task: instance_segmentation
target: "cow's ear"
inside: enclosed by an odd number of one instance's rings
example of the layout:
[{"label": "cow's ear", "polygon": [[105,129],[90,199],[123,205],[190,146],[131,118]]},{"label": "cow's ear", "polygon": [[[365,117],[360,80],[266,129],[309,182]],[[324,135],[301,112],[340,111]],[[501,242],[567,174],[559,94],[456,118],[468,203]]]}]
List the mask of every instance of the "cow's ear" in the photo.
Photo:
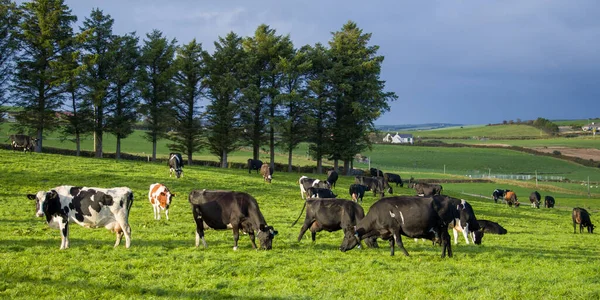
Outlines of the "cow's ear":
[{"label": "cow's ear", "polygon": [[177,195],[173,193],[172,194],[171,192],[171,196],[174,197]]},{"label": "cow's ear", "polygon": [[58,194],[55,190],[52,190],[46,194],[49,195],[51,199],[53,199],[58,198]]},{"label": "cow's ear", "polygon": [[259,229],[261,231],[267,231],[268,229],[268,227],[263,224],[260,224]]},{"label": "cow's ear", "polygon": [[27,198],[31,200],[36,200],[36,195],[34,194],[27,194]]}]

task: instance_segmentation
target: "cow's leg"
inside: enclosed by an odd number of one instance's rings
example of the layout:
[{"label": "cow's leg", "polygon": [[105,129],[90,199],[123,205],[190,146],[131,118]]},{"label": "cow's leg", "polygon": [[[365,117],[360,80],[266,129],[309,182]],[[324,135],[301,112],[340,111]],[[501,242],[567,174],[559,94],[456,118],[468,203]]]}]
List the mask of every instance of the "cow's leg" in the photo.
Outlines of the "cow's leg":
[{"label": "cow's leg", "polygon": [[393,256],[394,256],[395,252],[394,254],[394,248],[395,238],[391,238],[389,241],[390,247],[390,255]]},{"label": "cow's leg", "polygon": [[192,211],[193,209],[193,214],[194,220],[196,223],[196,234],[195,247],[199,247],[200,240],[203,240],[202,241],[204,248],[207,248],[207,244],[204,237],[204,223],[199,211],[199,208],[192,207]]},{"label": "cow's leg", "polygon": [[469,224],[467,223],[463,230],[463,235],[465,239],[467,245],[468,243],[469,245],[469,238],[468,240],[469,230]]},{"label": "cow's leg", "polygon": [[452,253],[451,246],[450,237],[447,231],[447,230],[444,229],[444,226],[443,226],[439,229],[443,232],[441,232],[442,245],[442,253],[441,257],[443,258],[446,256],[446,252],[448,253],[448,257],[452,257]]},{"label": "cow's leg", "polygon": [[166,219],[169,220],[168,209],[169,208],[165,209],[165,211]]},{"label": "cow's leg", "polygon": [[117,237],[118,239],[116,245],[115,243],[115,247],[118,246],[123,235],[125,236],[126,242],[125,247],[129,249],[131,242],[131,228],[129,224],[128,223],[128,215],[122,212],[119,212],[115,217],[116,220],[122,231],[121,235]]},{"label": "cow's leg", "polygon": [[576,223],[577,222],[573,221],[574,233],[575,235],[576,233]]},{"label": "cow's leg", "polygon": [[161,216],[160,215],[160,209],[159,205],[156,204],[158,204],[157,202],[154,206],[154,216],[155,220],[160,220]]},{"label": "cow's leg", "polygon": [[60,218],[62,219],[59,223],[59,227],[61,235],[61,244],[60,249],[63,250],[69,248],[69,241],[68,236],[69,232],[68,225],[68,219],[66,218]]},{"label": "cow's leg", "polygon": [[302,227],[298,236],[298,242],[300,242],[305,233],[311,225],[312,225],[313,221],[309,219],[306,219]]},{"label": "cow's leg", "polygon": [[[396,242],[396,243],[405,256],[409,256],[409,254],[405,248],[402,241],[401,236],[399,231],[398,231],[394,233],[394,237],[393,238]],[[392,254],[393,256],[393,253]]]},{"label": "cow's leg", "polygon": [[[235,252],[238,248],[239,232],[239,224],[235,223],[237,224],[232,224],[233,237],[234,241],[234,245],[233,249]],[[253,248],[256,248],[254,242],[253,244]]]},{"label": "cow's leg", "polygon": [[453,228],[454,244],[457,245],[458,241],[458,230],[454,228]]}]

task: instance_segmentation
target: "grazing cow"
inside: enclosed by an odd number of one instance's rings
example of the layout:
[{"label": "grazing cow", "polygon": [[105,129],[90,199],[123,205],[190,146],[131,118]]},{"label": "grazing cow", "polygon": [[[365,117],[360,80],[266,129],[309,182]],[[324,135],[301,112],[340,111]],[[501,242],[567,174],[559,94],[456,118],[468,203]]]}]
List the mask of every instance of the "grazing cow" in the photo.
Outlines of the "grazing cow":
[{"label": "grazing cow", "polygon": [[493,192],[492,196],[495,202],[496,204],[498,200],[499,199],[503,199],[505,195],[505,190],[501,189],[495,189]]},{"label": "grazing cow", "polygon": [[358,184],[352,184],[349,188],[349,193],[352,198],[353,201],[358,202],[359,198],[361,203],[363,202],[364,193],[369,190],[369,187],[364,185]]},{"label": "grazing cow", "polygon": [[392,173],[384,173],[384,177],[387,181],[389,184],[389,182],[396,183],[396,188],[399,184],[400,187],[403,187],[403,183],[401,178],[400,175]]},{"label": "grazing cow", "polygon": [[539,209],[540,205],[541,195],[536,191],[535,191],[531,193],[529,197],[531,204],[531,206]]},{"label": "grazing cow", "polygon": [[169,155],[169,159],[168,164],[170,168],[170,173],[169,171],[170,176],[170,178],[175,171],[175,173],[177,178],[179,178],[184,175],[183,174],[183,164],[182,155],[179,153],[170,153]]},{"label": "grazing cow", "polygon": [[478,220],[479,225],[482,231],[486,233],[497,234],[502,235],[507,233],[507,230],[497,223],[492,221],[484,220]]},{"label": "grazing cow", "polygon": [[23,150],[26,154],[27,151],[32,152],[34,151],[37,144],[38,139],[25,135],[20,134],[16,134],[14,135],[10,135],[9,137],[11,141],[11,146],[14,152],[17,148],[23,148]]},{"label": "grazing cow", "polygon": [[340,251],[345,252],[360,244],[360,240],[370,237],[377,236],[390,242],[390,255],[394,255],[394,243],[396,242],[401,251],[408,257],[408,254],[401,239],[401,235],[413,238],[423,238],[435,241],[442,239],[442,258],[447,254],[450,258],[452,254],[450,239],[448,232],[448,224],[460,216],[461,205],[456,206],[444,197],[395,196],[380,199],[371,206],[366,216],[357,224],[355,232],[346,232]]},{"label": "grazing cow", "polygon": [[323,188],[311,187],[307,189],[307,194],[308,198],[334,198],[338,197],[329,189],[327,188]]},{"label": "grazing cow", "polygon": [[382,171],[376,168],[370,168],[370,173],[372,177],[383,177],[384,175]]},{"label": "grazing cow", "polygon": [[545,196],[545,207],[548,208],[554,208],[555,203],[555,199],[551,196]]},{"label": "grazing cow", "polygon": [[337,181],[339,176],[338,177],[338,173],[334,170],[331,170],[327,172],[328,178],[327,176],[327,180],[328,184],[332,187],[335,187]]},{"label": "grazing cow", "polygon": [[171,193],[168,188],[164,185],[159,183],[155,183],[150,185],[148,196],[149,200],[153,207],[154,213],[154,220],[160,220],[160,211],[161,209],[165,211],[165,215],[167,220],[169,219],[168,211],[172,201],[172,198],[175,197],[175,194]]},{"label": "grazing cow", "polygon": [[581,234],[583,231],[583,227],[587,227],[588,234],[589,233],[593,233],[593,230],[595,226],[591,223],[591,220],[589,214],[586,210],[582,208],[577,207],[573,209],[572,213],[572,217],[574,230],[574,235],[576,232],[576,224],[579,224]]},{"label": "grazing cow", "polygon": [[440,195],[443,188],[442,186],[438,184],[420,183],[419,183],[414,182],[409,184],[409,188],[413,188],[419,196],[420,195],[424,196],[426,197],[436,195]]},{"label": "grazing cow", "polygon": [[388,183],[382,178],[359,176],[355,177],[355,184],[360,184],[368,187],[368,191],[369,190],[373,191],[373,196],[377,196],[378,193],[382,199],[385,195],[385,189],[386,185],[388,188],[387,192],[392,193],[392,190]]},{"label": "grazing cow", "polygon": [[233,228],[234,244],[233,251],[238,249],[239,232],[241,230],[249,235],[253,249],[257,248],[255,242],[255,232],[258,232],[258,237],[261,249],[271,250],[272,246],[272,240],[277,233],[272,226],[268,226],[259,208],[257,201],[247,193],[230,191],[209,190],[193,190],[189,195],[188,199],[192,207],[194,220],[196,223],[196,239],[195,246],[198,247],[201,239],[205,249],[207,246],[204,236],[204,225],[210,228],[217,229]]},{"label": "grazing cow", "polygon": [[84,227],[93,228],[104,227],[116,233],[115,248],[119,245],[124,234],[126,241],[126,248],[130,248],[131,236],[131,229],[128,223],[128,217],[133,201],[133,192],[128,187],[109,188],[75,187],[66,185],[57,187],[49,191],[40,191],[35,194],[28,194],[27,197],[32,200],[36,200],[36,216],[41,217],[45,216],[46,221],[51,228],[59,229],[61,234],[61,244],[60,249],[69,249],[69,221],[72,221]]},{"label": "grazing cow", "polygon": [[272,180],[273,168],[270,167],[268,163],[267,165],[266,163],[261,166],[260,172],[263,177],[265,182],[270,183],[271,183]]},{"label": "grazing cow", "polygon": [[[361,206],[354,202],[342,199],[311,199],[306,201],[300,214],[297,219],[292,225],[293,227],[302,215],[304,208],[306,208],[306,215],[305,220],[298,237],[298,242],[300,242],[306,231],[310,229],[312,240],[314,243],[316,239],[316,233],[323,230],[330,232],[341,230],[345,233],[349,231],[354,234],[354,227],[360,220],[364,218],[364,211]],[[368,247],[377,247],[376,236],[365,240]]]},{"label": "grazing cow", "polygon": [[248,159],[247,163],[248,167],[248,170],[249,174],[250,174],[252,170],[256,170],[257,175],[259,171],[263,164],[264,163],[260,160]]},{"label": "grazing cow", "polygon": [[514,204],[516,208],[517,207],[521,204],[518,201],[518,200],[517,196],[515,192],[510,190],[506,190],[504,198],[508,205],[511,206]]},{"label": "grazing cow", "polygon": [[436,197],[445,197],[454,205],[463,207],[460,210],[460,216],[448,225],[453,229],[454,240],[454,244],[457,245],[458,243],[458,232],[462,232],[466,242],[466,244],[469,244],[469,235],[473,243],[478,245],[481,244],[484,232],[480,230],[480,226],[476,218],[473,210],[470,204],[464,200],[461,199],[457,199],[445,196],[433,196]]},{"label": "grazing cow", "polygon": [[304,199],[308,198],[307,191],[309,187],[325,188],[330,189],[331,187],[327,181],[322,181],[318,179],[309,178],[306,176],[301,176],[298,182],[300,186],[300,190],[302,199]]}]

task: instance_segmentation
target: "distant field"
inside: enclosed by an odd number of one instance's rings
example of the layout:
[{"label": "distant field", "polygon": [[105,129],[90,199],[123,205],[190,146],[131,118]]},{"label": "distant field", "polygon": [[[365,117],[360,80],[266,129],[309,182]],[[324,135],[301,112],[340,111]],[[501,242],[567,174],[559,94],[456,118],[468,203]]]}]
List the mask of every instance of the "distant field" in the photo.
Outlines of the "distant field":
[{"label": "distant field", "polygon": [[433,138],[450,138],[473,137],[483,138],[484,137],[494,137],[498,138],[507,137],[544,137],[548,135],[537,128],[527,125],[504,125],[486,126],[482,125],[480,126],[472,126],[454,127],[439,129],[419,131],[406,131],[400,133],[407,133],[412,134],[416,138],[420,137]]},{"label": "distant field", "polygon": [[526,147],[562,147],[585,148],[595,148],[600,149],[600,135],[595,137],[556,138],[530,139],[516,140],[518,139],[508,140],[497,139],[491,140],[461,139],[462,140],[450,139],[439,139],[439,140],[450,144],[454,143],[471,144],[482,144],[495,145],[495,144]]},{"label": "distant field", "polygon": [[581,126],[586,125],[592,122],[594,122],[597,124],[599,124],[600,123],[600,119],[583,119],[579,120],[561,120],[551,121],[557,125],[562,126]]}]

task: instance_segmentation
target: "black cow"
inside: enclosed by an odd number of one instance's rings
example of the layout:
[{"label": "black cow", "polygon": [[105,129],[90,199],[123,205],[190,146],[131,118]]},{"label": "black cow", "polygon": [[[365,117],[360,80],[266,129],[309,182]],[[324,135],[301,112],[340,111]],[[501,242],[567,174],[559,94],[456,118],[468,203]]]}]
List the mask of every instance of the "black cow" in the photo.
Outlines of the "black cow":
[{"label": "black cow", "polygon": [[376,168],[370,168],[370,173],[372,177],[384,177],[384,175],[382,171]]},{"label": "black cow", "polygon": [[322,181],[318,179],[308,178],[310,177],[305,176],[301,176],[298,181],[300,188],[301,195],[302,199],[306,199],[308,197],[307,192],[308,188],[313,187],[330,189],[331,187],[327,181]]},{"label": "black cow", "polygon": [[383,178],[359,176],[355,177],[355,184],[360,184],[366,186],[372,191],[374,196],[380,195],[380,197],[384,197],[385,195],[385,189],[386,185],[388,188],[387,192],[392,193],[392,189]]},{"label": "black cow", "polygon": [[453,229],[454,241],[455,246],[458,242],[458,232],[462,232],[466,242],[466,244],[469,244],[469,235],[473,243],[478,245],[481,244],[484,232],[480,230],[480,226],[472,208],[470,204],[464,200],[449,197],[441,195],[433,197],[445,197],[445,201],[450,201],[454,206],[461,207],[460,212],[460,216],[453,221],[449,226]]},{"label": "black cow", "polygon": [[[341,230],[348,232],[354,233],[354,227],[360,220],[364,218],[364,211],[361,206],[354,202],[342,199],[311,199],[306,201],[300,214],[296,221],[291,225],[294,226],[300,218],[305,207],[306,207],[306,215],[305,220],[298,237],[298,242],[300,242],[306,231],[310,229],[313,243],[316,239],[316,233],[323,230],[330,232]],[[366,244],[370,247],[377,247],[376,237],[366,240]]]},{"label": "black cow", "polygon": [[419,183],[414,182],[409,184],[409,188],[413,188],[416,192],[418,195],[427,196],[425,197],[436,195],[440,195],[443,188],[442,186],[438,184],[420,183]]},{"label": "black cow", "polygon": [[496,204],[499,198],[501,201],[504,198],[505,194],[505,190],[501,189],[495,189],[493,192],[492,196]]},{"label": "black cow", "polygon": [[308,198],[335,198],[337,197],[331,190],[327,188],[309,187],[307,190],[307,194]]},{"label": "black cow", "polygon": [[248,170],[249,174],[250,174],[252,170],[256,170],[257,175],[259,171],[263,164],[264,163],[260,160],[248,159],[247,163],[248,167]]},{"label": "black cow", "polygon": [[11,146],[14,152],[17,148],[23,148],[24,153],[25,152],[30,151],[28,152],[33,152],[34,151],[37,144],[38,139],[25,135],[20,134],[16,134],[14,135],[10,135],[9,137],[11,141]]},{"label": "black cow", "polygon": [[532,207],[535,207],[539,209],[540,205],[541,195],[536,191],[535,191],[531,193],[529,197],[531,204]]},{"label": "black cow", "polygon": [[261,249],[271,250],[272,246],[272,240],[277,233],[272,226],[268,226],[259,208],[256,200],[247,193],[230,191],[220,191],[194,190],[189,195],[188,199],[191,205],[194,219],[196,223],[196,241],[195,246],[198,247],[201,239],[205,249],[207,244],[204,238],[204,225],[210,228],[217,229],[233,228],[234,244],[233,250],[237,250],[240,229],[249,235],[253,248],[256,249],[255,238],[255,231],[257,231]]},{"label": "black cow", "polygon": [[588,234],[589,233],[593,233],[593,230],[595,226],[591,223],[591,220],[589,214],[586,210],[582,208],[577,207],[573,209],[572,214],[573,225],[574,229],[574,233],[576,233],[576,224],[580,224],[580,233],[584,232],[583,231],[583,227],[587,227]]},{"label": "black cow", "polygon": [[555,199],[551,196],[545,196],[545,207],[548,208],[554,208],[555,203]]},{"label": "black cow", "polygon": [[169,170],[170,178],[172,175],[174,171],[175,173],[177,178],[179,178],[184,175],[183,174],[183,164],[182,155],[179,153],[170,153],[169,156],[168,166],[170,167],[170,172]]},{"label": "black cow", "polygon": [[355,232],[346,232],[340,251],[344,252],[351,249],[360,244],[360,240],[374,236],[380,237],[390,243],[390,254],[394,256],[394,242],[402,251],[408,257],[408,253],[402,244],[401,235],[413,238],[425,238],[435,242],[441,238],[442,244],[442,257],[452,256],[450,237],[448,233],[448,225],[460,216],[461,206],[455,205],[445,197],[396,196],[381,199],[374,203],[370,208],[365,218],[358,222]]},{"label": "black cow", "polygon": [[387,181],[389,184],[389,182],[396,183],[396,188],[399,184],[400,187],[403,187],[403,183],[401,178],[400,175],[392,173],[384,173],[384,177]]},{"label": "black cow", "polygon": [[339,176],[338,177],[338,173],[334,170],[331,170],[327,172],[328,178],[327,176],[327,180],[328,184],[332,187],[335,187],[337,181]]},{"label": "black cow", "polygon": [[359,199],[362,204],[365,191],[366,191],[370,190],[368,186],[363,185],[359,184],[352,184],[349,188],[349,193],[352,198],[353,201],[358,202]]},{"label": "black cow", "polygon": [[478,223],[482,231],[486,233],[497,234],[502,235],[507,233],[507,230],[497,223],[492,221],[486,220],[478,220]]}]

